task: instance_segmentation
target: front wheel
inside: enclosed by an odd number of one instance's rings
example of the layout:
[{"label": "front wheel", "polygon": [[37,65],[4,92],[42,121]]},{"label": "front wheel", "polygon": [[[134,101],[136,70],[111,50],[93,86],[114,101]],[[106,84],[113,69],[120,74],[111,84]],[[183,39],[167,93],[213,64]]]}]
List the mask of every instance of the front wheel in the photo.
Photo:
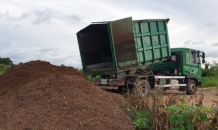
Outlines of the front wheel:
[{"label": "front wheel", "polygon": [[195,81],[196,80],[193,80],[191,79],[188,84],[187,89],[187,94],[190,95],[194,95],[196,92],[197,85]]}]

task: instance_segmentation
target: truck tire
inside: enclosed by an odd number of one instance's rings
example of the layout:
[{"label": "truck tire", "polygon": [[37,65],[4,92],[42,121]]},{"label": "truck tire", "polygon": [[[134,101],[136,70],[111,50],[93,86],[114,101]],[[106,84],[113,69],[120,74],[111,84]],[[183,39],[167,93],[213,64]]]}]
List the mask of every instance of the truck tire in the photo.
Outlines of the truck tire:
[{"label": "truck tire", "polygon": [[189,95],[193,95],[197,92],[196,91],[197,86],[195,80],[190,79],[190,80],[187,86],[187,94]]},{"label": "truck tire", "polygon": [[146,80],[142,80],[140,81],[135,85],[136,89],[138,89],[140,92],[140,97],[148,96],[150,94],[151,88],[149,82]]}]

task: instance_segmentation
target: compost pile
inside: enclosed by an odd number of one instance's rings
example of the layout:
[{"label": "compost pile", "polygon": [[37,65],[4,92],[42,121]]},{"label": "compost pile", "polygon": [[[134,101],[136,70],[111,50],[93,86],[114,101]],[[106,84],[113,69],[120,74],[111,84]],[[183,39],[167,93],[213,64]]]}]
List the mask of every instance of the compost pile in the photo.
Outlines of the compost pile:
[{"label": "compost pile", "polygon": [[32,61],[21,65],[15,66],[0,77],[0,128],[3,129],[90,129],[100,129],[98,130],[107,129],[126,129],[124,130],[134,129],[131,119],[124,112],[121,107],[123,101],[123,97],[115,94],[106,92],[99,89],[87,80],[86,76],[80,73],[72,67],[68,67],[52,66],[49,62],[39,61]]}]

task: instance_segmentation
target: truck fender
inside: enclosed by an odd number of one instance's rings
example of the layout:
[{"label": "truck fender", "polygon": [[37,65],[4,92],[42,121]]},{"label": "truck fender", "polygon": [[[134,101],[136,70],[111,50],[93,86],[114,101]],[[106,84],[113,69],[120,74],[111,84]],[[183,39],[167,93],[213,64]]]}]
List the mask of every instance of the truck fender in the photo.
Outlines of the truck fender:
[{"label": "truck fender", "polygon": [[192,75],[188,75],[184,78],[186,78],[186,83],[188,84],[190,80],[191,79],[193,79],[196,83],[198,87],[200,85],[198,80],[196,76]]}]

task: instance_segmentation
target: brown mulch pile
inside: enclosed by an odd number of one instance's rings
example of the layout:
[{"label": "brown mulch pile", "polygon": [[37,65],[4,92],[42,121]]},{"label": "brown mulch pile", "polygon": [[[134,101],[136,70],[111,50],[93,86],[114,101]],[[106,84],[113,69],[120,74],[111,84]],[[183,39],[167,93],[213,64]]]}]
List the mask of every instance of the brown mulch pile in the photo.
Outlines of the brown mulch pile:
[{"label": "brown mulch pile", "polygon": [[37,61],[32,61],[22,65],[16,66],[0,77],[0,91],[1,95],[0,102],[0,129],[62,129],[79,130],[83,129],[88,130],[98,130],[109,129],[113,130],[118,129],[134,129],[131,119],[124,112],[121,107],[123,97],[116,94],[106,92],[99,89],[87,80],[86,76],[81,74],[71,67],[60,67],[54,66],[47,62]]},{"label": "brown mulch pile", "polygon": [[69,75],[78,75],[82,78],[86,79],[88,78],[84,75],[80,73],[72,67],[58,66],[51,65],[49,62],[43,61],[30,61],[32,62],[28,62],[22,65],[18,65],[13,67],[6,73],[1,76],[0,77],[0,99],[4,96],[5,96],[12,91],[15,91],[26,84],[30,83],[35,80],[38,79],[46,77],[52,75],[60,74]]}]

